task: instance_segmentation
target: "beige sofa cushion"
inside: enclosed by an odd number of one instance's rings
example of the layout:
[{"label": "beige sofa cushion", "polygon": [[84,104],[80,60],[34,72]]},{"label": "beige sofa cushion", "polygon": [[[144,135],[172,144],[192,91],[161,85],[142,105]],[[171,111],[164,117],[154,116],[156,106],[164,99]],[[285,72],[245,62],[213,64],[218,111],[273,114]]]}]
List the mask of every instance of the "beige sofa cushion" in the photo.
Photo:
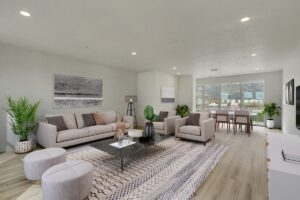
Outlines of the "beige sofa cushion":
[{"label": "beige sofa cushion", "polygon": [[201,130],[200,126],[193,126],[189,125],[187,126],[183,126],[179,128],[179,133],[194,135],[196,135],[200,136],[201,134]]},{"label": "beige sofa cushion", "polygon": [[88,137],[89,136],[88,131],[89,130],[79,129],[68,129],[70,130],[66,130],[58,132],[57,138],[57,142],[60,142],[67,141],[80,138],[84,137]]},{"label": "beige sofa cushion", "polygon": [[106,124],[108,124],[113,123],[117,121],[117,115],[115,111],[105,111],[101,112],[101,113]]},{"label": "beige sofa cushion", "polygon": [[[75,116],[78,128],[81,129],[85,127],[85,123],[83,118],[83,114],[92,114],[93,116],[93,112],[87,112],[85,113],[76,113],[74,114]],[[97,113],[99,113],[98,111]]]},{"label": "beige sofa cushion", "polygon": [[91,136],[99,134],[108,133],[113,131],[113,130],[112,126],[106,125],[95,125],[97,126],[92,126],[83,128],[83,130],[88,130],[88,135]]},{"label": "beige sofa cushion", "polygon": [[164,122],[153,122],[154,128],[155,129],[160,130],[164,130]]},{"label": "beige sofa cushion", "polygon": [[78,129],[81,129],[85,127],[85,124],[83,119],[82,114],[90,114],[88,113],[75,113],[75,115],[74,113],[77,124]]},{"label": "beige sofa cushion", "polygon": [[[116,129],[116,123],[111,123],[106,125],[111,126],[113,131],[117,130]],[[129,123],[125,123],[125,128],[128,129],[130,128],[130,124]]]},{"label": "beige sofa cushion", "polygon": [[64,114],[49,114],[45,116],[46,118],[51,117],[62,116],[68,129],[77,129],[77,126],[75,117],[73,113],[66,113]]}]

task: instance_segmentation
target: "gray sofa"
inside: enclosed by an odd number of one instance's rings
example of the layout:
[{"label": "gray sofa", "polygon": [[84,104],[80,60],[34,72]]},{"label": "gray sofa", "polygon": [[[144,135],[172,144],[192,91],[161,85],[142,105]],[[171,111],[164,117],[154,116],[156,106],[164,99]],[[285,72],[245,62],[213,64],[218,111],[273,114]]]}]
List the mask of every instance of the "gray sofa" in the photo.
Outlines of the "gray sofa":
[{"label": "gray sofa", "polygon": [[153,122],[154,127],[155,131],[155,133],[163,134],[167,135],[176,133],[175,132],[175,120],[180,118],[180,116],[176,116],[176,111],[167,111],[168,113],[168,117],[163,120],[165,121],[161,122]]},{"label": "gray sofa", "polygon": [[199,141],[203,142],[204,144],[213,137],[215,137],[215,119],[211,118],[209,118],[209,112],[200,112],[200,115],[199,126],[196,126],[186,125],[186,121],[188,117],[177,119],[176,118],[175,125],[175,138],[181,138]]},{"label": "gray sofa", "polygon": [[[40,122],[38,126],[37,134],[36,135],[38,144],[46,148],[51,147],[66,147],[101,139],[110,137],[114,136],[116,128],[117,114],[113,111],[106,111],[101,113],[107,125],[99,125],[87,127],[84,126],[84,121],[82,115],[84,113],[74,113],[56,114],[46,115],[46,118],[56,116],[62,116],[68,129],[61,131],[57,132],[57,128],[55,125],[49,124],[46,122]],[[133,128],[133,117],[129,116],[124,116],[124,120],[126,127],[126,133],[128,130]]]}]

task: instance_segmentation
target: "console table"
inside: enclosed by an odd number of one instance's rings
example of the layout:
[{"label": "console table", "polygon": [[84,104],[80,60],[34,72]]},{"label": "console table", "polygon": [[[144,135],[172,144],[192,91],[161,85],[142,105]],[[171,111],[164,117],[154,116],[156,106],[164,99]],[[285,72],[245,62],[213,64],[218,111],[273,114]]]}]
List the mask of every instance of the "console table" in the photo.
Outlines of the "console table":
[{"label": "console table", "polygon": [[269,200],[300,200],[300,164],[289,163],[284,161],[282,154],[282,150],[285,145],[289,145],[289,141],[294,141],[290,143],[298,143],[300,147],[300,135],[268,133],[267,136],[267,146],[268,178],[269,196]]}]

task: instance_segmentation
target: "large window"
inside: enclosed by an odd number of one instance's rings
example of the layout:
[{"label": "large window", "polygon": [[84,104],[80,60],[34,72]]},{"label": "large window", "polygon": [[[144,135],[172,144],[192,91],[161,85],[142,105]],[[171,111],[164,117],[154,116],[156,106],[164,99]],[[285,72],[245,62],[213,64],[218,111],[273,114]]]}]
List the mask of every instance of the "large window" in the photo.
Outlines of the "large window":
[{"label": "large window", "polygon": [[197,80],[196,93],[196,111],[207,110],[211,110],[226,109],[230,110],[243,109],[248,109],[254,113],[258,113],[254,118],[255,124],[263,124],[264,118],[260,113],[263,107],[264,103],[264,81],[235,82],[231,83],[211,84],[202,84],[200,80]]},{"label": "large window", "polygon": [[221,84],[221,109],[227,109],[234,110],[240,107],[241,105],[241,84],[239,83],[223,83],[225,84]]},{"label": "large window", "polygon": [[220,85],[216,85],[218,84],[214,85],[207,85],[204,89],[204,98],[205,96],[203,103],[204,101],[205,108],[211,109],[215,109],[219,107],[221,102],[220,97]]}]

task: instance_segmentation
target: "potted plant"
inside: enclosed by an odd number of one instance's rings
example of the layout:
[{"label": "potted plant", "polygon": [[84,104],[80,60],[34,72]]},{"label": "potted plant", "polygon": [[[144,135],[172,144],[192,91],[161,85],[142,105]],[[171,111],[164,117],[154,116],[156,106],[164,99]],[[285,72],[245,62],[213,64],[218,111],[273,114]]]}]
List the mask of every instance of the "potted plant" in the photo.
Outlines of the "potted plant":
[{"label": "potted plant", "polygon": [[19,100],[15,100],[10,97],[7,98],[8,106],[8,111],[7,111],[11,119],[11,123],[10,124],[14,133],[15,134],[19,136],[19,141],[16,142],[15,148],[15,152],[18,153],[24,153],[28,152],[32,150],[32,142],[33,141],[29,140],[29,135],[33,133],[36,127],[36,115],[40,102],[41,101],[35,102],[37,103],[30,104],[27,98],[23,97],[18,99]]},{"label": "potted plant", "polygon": [[156,118],[156,115],[154,113],[153,107],[149,105],[147,105],[144,110],[144,117],[149,121],[147,122],[146,122],[144,130],[144,136],[149,138],[153,136],[155,132],[153,122]]},{"label": "potted plant", "polygon": [[177,115],[180,115],[182,118],[188,116],[189,112],[189,107],[186,105],[177,105],[176,110]]},{"label": "potted plant", "polygon": [[274,118],[272,117],[277,116],[281,113],[280,112],[281,108],[275,103],[273,102],[271,103],[265,103],[264,106],[262,113],[263,114],[268,116],[269,118],[267,120],[267,128],[271,129],[274,128],[275,124]]}]

